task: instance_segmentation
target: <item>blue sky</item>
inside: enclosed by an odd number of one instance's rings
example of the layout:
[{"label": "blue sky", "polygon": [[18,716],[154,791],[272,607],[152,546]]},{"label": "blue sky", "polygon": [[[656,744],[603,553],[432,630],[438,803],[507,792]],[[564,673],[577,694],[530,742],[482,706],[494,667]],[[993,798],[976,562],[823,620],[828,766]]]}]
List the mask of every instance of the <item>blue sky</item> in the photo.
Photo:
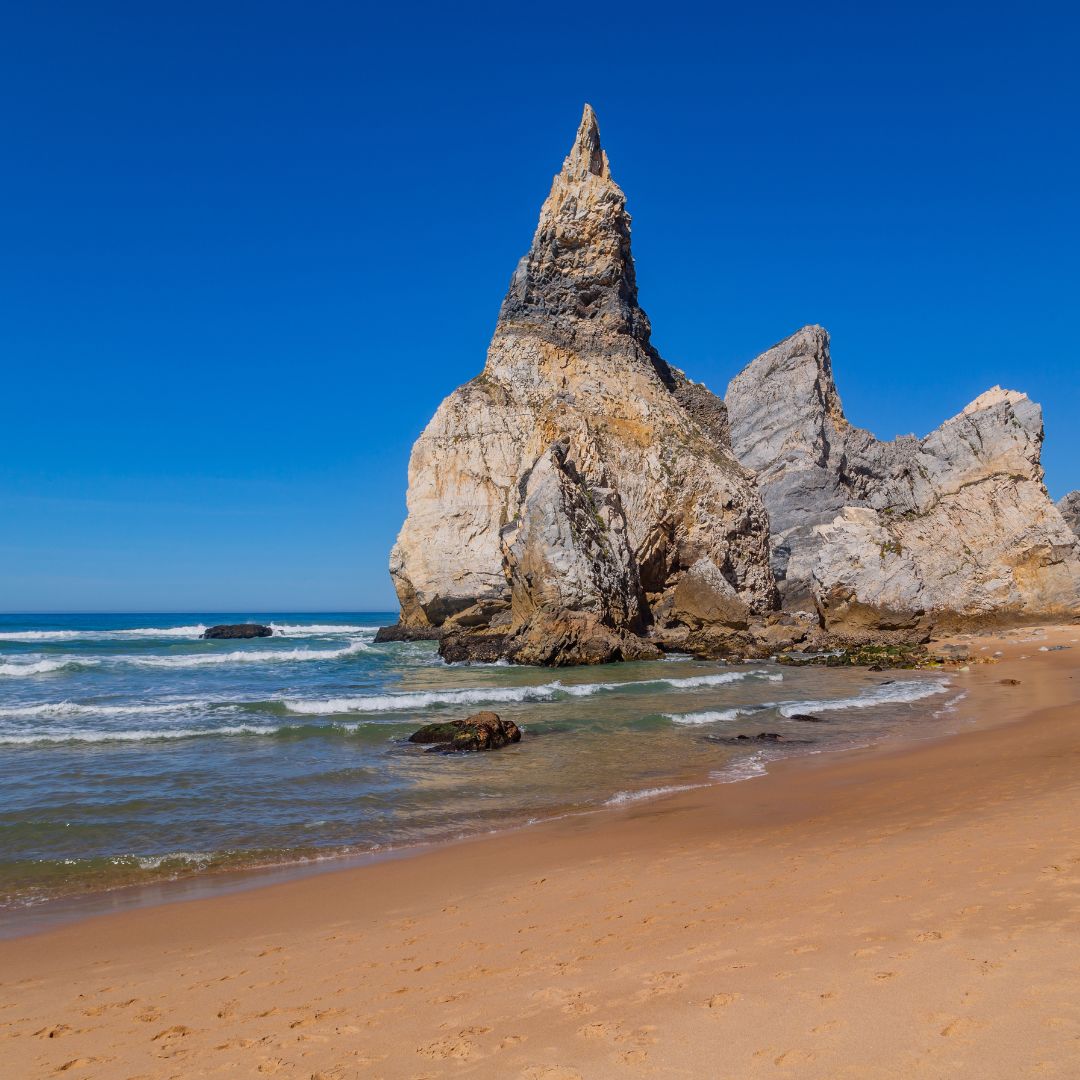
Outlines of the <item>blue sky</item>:
[{"label": "blue sky", "polygon": [[96,3],[13,6],[1,37],[0,291],[4,453],[0,454],[0,610],[384,609],[394,602],[385,559],[404,512],[408,448],[444,395],[480,370],[500,301],[587,99],[596,107],[615,178],[629,195],[641,297],[662,355],[718,391],[754,355],[808,322],[829,327],[840,390],[850,419],[883,437],[928,431],[994,383],[1025,390],[1045,407],[1047,484],[1055,498],[1080,485],[1080,390],[1074,345],[1080,278],[1077,22],[1066,6],[905,5],[868,14],[862,5],[624,5],[536,10],[523,5],[203,4]]}]

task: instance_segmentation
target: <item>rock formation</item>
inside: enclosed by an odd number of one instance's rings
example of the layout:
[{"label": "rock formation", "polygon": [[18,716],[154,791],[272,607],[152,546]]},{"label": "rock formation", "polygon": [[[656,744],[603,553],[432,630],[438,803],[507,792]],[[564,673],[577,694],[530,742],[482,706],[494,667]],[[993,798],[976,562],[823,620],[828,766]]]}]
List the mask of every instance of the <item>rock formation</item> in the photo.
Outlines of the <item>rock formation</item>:
[{"label": "rock formation", "polygon": [[1043,435],[1041,409],[1023,394],[994,387],[922,440],[908,435],[886,443],[847,423],[834,382],[826,330],[808,326],[755,359],[731,382],[726,397],[733,447],[741,462],[756,473],[770,517],[772,566],[787,609],[816,610],[827,629],[846,638],[922,634],[929,626],[1018,617],[1074,615],[1080,613],[1080,564],[1076,539],[1043,487],[1040,451]]},{"label": "rock formation", "polygon": [[497,749],[521,741],[522,731],[512,720],[504,720],[495,712],[485,711],[473,715],[464,720],[438,722],[426,725],[410,736],[408,741],[415,744],[429,744],[432,749],[448,752],[476,752]]},{"label": "rock formation", "polygon": [[513,274],[482,373],[446,398],[413,448],[409,469],[408,514],[391,556],[390,568],[402,610],[397,634],[441,636],[443,654],[452,658],[506,656],[523,663],[566,664],[658,655],[654,642],[712,621],[721,633],[774,606],[776,593],[768,555],[768,524],[754,481],[731,454],[723,402],[662,360],[650,342],[650,324],[638,302],[624,194],[612,179],[592,109],[587,105],[573,145],[543,207],[531,247]]},{"label": "rock formation", "polygon": [[1080,490],[1074,490],[1063,497],[1057,504],[1058,509],[1066,523],[1075,535],[1080,539]]},{"label": "rock formation", "polygon": [[201,636],[205,639],[245,639],[267,637],[272,636],[273,632],[271,627],[258,624],[244,623],[246,624],[223,624],[210,627],[205,630]]}]

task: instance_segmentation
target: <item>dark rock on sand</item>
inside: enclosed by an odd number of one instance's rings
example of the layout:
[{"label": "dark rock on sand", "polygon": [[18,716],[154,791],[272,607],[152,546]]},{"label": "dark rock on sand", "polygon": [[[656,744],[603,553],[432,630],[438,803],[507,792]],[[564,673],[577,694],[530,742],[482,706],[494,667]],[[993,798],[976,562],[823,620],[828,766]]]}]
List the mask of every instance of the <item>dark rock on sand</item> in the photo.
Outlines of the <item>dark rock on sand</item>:
[{"label": "dark rock on sand", "polygon": [[793,714],[787,719],[800,722],[814,722],[812,723],[824,722],[822,718],[808,714]]},{"label": "dark rock on sand", "polygon": [[497,749],[521,740],[521,731],[514,722],[502,719],[494,712],[484,711],[465,719],[426,725],[408,738],[410,742],[421,744],[432,744],[434,748],[450,752],[467,752]]},{"label": "dark rock on sand", "polygon": [[1021,684],[1020,680],[1013,678],[1008,678],[1000,680],[1001,685],[1016,686]]},{"label": "dark rock on sand", "polygon": [[241,639],[260,638],[272,636],[273,632],[270,627],[258,624],[247,623],[243,624],[227,624],[217,625],[209,628],[200,636],[205,639]]}]

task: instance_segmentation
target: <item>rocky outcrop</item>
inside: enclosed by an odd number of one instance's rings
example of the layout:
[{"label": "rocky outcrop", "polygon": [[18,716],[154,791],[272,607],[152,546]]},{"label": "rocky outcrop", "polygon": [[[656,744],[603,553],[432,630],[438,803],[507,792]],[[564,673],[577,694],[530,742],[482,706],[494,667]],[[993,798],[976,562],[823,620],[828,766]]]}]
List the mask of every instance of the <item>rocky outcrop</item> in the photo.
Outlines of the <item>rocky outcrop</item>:
[{"label": "rocky outcrop", "polygon": [[[679,620],[735,617],[736,624],[775,605],[776,590],[769,564],[767,518],[752,479],[730,452],[724,403],[663,360],[650,343],[650,324],[638,301],[625,197],[613,180],[592,110],[587,105],[574,144],[544,204],[531,248],[513,274],[482,373],[447,397],[413,448],[409,469],[408,513],[389,563],[401,608],[401,627],[415,633],[439,631],[443,656],[456,659],[507,656],[522,663],[565,664],[654,656],[666,633],[686,626]],[[675,595],[691,567],[700,585]]]},{"label": "rocky outcrop", "polygon": [[1057,504],[1058,509],[1066,523],[1075,535],[1080,539],[1080,490],[1074,490],[1062,498]]},{"label": "rocky outcrop", "polygon": [[207,628],[200,637],[207,639],[246,639],[268,637],[274,633],[271,627],[258,624],[223,624]]},{"label": "rocky outcrop", "polygon": [[425,726],[410,736],[408,741],[418,744],[430,744],[432,748],[448,752],[473,752],[497,749],[521,740],[523,733],[513,721],[501,719],[495,712],[486,711],[472,715],[466,719],[434,723]]},{"label": "rocky outcrop", "polygon": [[847,422],[833,380],[827,331],[812,325],[759,356],[731,382],[726,397],[733,447],[741,462],[755,472],[770,515],[772,566],[787,608],[816,610],[828,630],[850,638],[919,636],[932,625],[1080,614],[1080,564],[1076,540],[1043,487],[1040,451],[1043,435],[1041,409],[1023,394],[994,387],[922,440],[908,435],[886,443]]}]

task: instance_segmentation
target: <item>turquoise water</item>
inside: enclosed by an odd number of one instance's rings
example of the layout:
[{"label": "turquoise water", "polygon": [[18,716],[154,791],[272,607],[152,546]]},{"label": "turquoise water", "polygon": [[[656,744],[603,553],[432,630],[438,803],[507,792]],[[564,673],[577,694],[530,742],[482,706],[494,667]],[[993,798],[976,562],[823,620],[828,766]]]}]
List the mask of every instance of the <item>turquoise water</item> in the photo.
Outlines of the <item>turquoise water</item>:
[{"label": "turquoise water", "polygon": [[[59,896],[237,867],[272,865],[383,851],[521,825],[563,813],[617,806],[687,784],[732,782],[757,776],[777,757],[864,744],[884,732],[917,729],[957,696],[942,675],[780,667],[767,661],[734,666],[675,657],[655,662],[553,670],[495,665],[444,665],[430,643],[373,644],[375,628],[394,619],[389,611],[345,614],[247,613],[130,615],[0,616],[0,907],[21,908]],[[522,743],[494,753],[452,756],[424,751],[405,740],[422,723],[465,716],[488,707],[524,727]],[[274,637],[247,641],[202,641],[198,636],[208,624],[257,620],[274,626]],[[785,742],[737,744],[735,735],[781,733]],[[820,717],[816,724],[792,718],[807,713]]]}]

